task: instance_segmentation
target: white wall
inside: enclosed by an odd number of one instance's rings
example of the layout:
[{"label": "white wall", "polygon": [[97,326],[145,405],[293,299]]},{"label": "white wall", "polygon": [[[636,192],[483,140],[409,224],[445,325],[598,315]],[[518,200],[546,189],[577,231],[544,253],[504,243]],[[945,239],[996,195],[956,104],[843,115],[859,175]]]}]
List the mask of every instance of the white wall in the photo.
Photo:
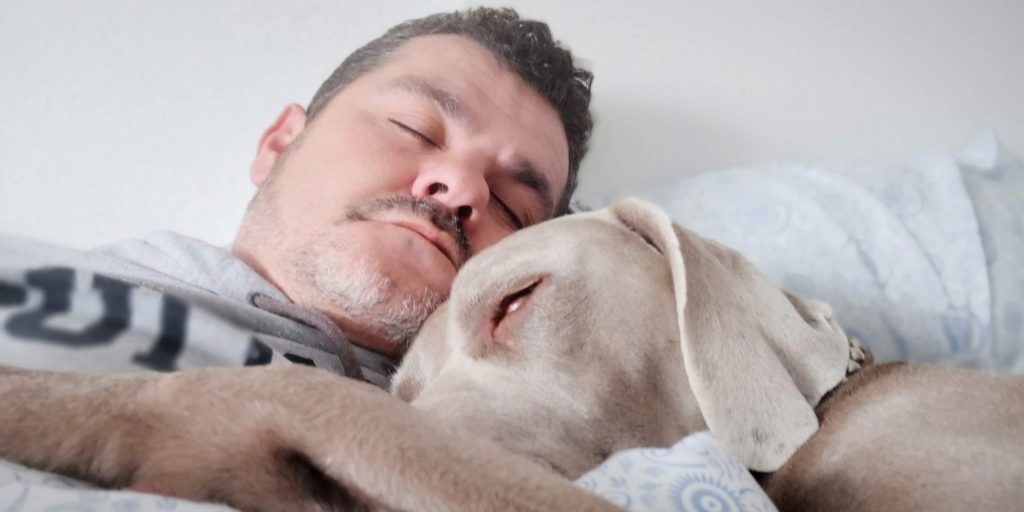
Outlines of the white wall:
[{"label": "white wall", "polygon": [[[770,2],[677,0],[652,2],[515,0],[508,3],[526,15],[542,18],[595,71],[594,106],[598,122],[591,153],[585,161],[579,198],[598,205],[649,182],[688,172],[777,161],[846,161],[887,164],[928,148],[955,152],[977,131],[990,128],[1015,155],[1024,156],[1024,2],[951,0],[775,1]],[[467,5],[464,1],[361,2],[329,0],[105,1],[0,0],[0,230],[84,247],[161,228],[175,229],[219,243],[230,241],[252,189],[246,171],[260,133],[287,102],[306,103],[318,85],[348,52],[402,19]]]},{"label": "white wall", "polygon": [[957,151],[979,130],[989,128],[1018,156],[1024,155],[1024,1],[874,0],[847,1],[779,0],[766,1],[720,0],[610,1],[606,2],[522,0],[515,3],[523,13],[549,20],[556,34],[591,61],[595,73],[594,102],[599,121],[579,195],[605,201],[625,193],[634,184],[659,179],[653,174],[680,173],[778,161],[847,161],[879,164],[894,163],[925,149]]},{"label": "white wall", "polygon": [[306,105],[319,85],[348,53],[403,19],[461,7],[461,1],[388,1],[384,10],[376,2],[321,0],[176,0],[168,2],[153,0],[0,0],[0,231],[87,247],[158,229],[174,229],[220,244],[231,241],[253,189],[247,172],[260,135],[289,101]]}]

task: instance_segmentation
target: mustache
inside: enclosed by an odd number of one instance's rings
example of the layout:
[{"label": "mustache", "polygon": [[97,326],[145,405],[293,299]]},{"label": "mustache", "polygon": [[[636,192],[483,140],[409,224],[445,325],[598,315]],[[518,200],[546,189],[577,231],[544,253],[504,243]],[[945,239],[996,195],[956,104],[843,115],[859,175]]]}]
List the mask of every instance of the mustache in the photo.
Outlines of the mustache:
[{"label": "mustache", "polygon": [[371,200],[349,209],[345,217],[345,221],[362,221],[370,219],[373,214],[385,211],[394,211],[406,213],[429,221],[440,231],[452,237],[458,249],[460,261],[465,262],[473,254],[468,239],[465,234],[463,226],[456,214],[434,199],[405,196],[390,196]]}]

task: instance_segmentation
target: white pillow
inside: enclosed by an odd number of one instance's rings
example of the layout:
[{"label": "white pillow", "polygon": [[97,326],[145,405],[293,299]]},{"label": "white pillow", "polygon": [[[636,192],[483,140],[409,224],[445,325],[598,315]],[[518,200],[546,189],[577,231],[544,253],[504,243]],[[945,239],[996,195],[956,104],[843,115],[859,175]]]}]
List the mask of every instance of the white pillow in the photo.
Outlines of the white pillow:
[{"label": "white pillow", "polygon": [[1020,335],[1024,298],[1022,227],[1024,209],[1024,168],[1000,150],[992,134],[981,134],[961,156],[937,153],[922,154],[894,167],[776,164],[706,173],[647,190],[648,198],[662,205],[683,226],[738,249],[775,283],[804,297],[822,300],[834,306],[840,324],[872,350],[879,361],[902,360],[1024,372]]}]

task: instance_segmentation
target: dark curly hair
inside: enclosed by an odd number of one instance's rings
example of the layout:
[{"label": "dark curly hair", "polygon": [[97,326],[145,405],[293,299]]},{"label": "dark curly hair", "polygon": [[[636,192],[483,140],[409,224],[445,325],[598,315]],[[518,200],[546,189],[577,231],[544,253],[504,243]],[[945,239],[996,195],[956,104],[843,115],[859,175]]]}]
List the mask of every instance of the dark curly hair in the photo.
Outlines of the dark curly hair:
[{"label": "dark curly hair", "polygon": [[570,199],[576,187],[579,165],[586,152],[593,124],[589,109],[592,72],[575,67],[571,53],[552,38],[549,28],[545,23],[521,19],[516,11],[509,9],[476,8],[471,10],[437,14],[404,22],[394,27],[349,55],[321,86],[314,96],[307,110],[310,122],[337,92],[362,75],[378,66],[396,49],[414,37],[435,34],[450,34],[468,37],[485,47],[499,60],[541,95],[557,110],[567,138],[569,153],[569,172],[565,189],[556,207],[556,215],[564,214],[568,209]]}]

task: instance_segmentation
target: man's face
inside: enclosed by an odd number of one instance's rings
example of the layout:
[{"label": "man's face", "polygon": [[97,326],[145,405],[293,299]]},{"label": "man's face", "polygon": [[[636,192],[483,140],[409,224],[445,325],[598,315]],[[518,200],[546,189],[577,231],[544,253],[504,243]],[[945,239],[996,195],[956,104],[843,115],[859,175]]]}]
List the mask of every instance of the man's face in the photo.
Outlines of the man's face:
[{"label": "man's face", "polygon": [[490,52],[471,40],[449,34],[412,38],[377,67],[339,91],[308,125],[302,108],[290,105],[263,137],[251,174],[259,189],[235,242],[235,253],[283,291],[294,303],[322,310],[362,345],[398,354],[428,314],[446,297],[455,273],[467,257],[521,228],[551,217],[568,177],[568,149],[563,127],[554,108],[510,70],[504,69]]}]

